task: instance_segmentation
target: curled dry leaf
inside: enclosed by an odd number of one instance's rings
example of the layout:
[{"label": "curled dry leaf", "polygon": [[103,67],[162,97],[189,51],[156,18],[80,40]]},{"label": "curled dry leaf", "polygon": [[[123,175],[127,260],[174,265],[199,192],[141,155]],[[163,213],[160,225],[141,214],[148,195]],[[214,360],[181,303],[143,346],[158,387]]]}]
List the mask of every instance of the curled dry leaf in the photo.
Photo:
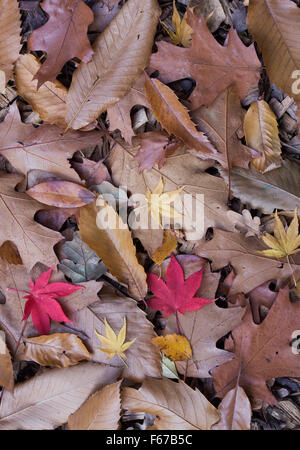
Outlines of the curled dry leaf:
[{"label": "curled dry leaf", "polygon": [[81,208],[79,220],[78,224],[79,228],[79,233],[82,239],[91,249],[95,251],[112,274],[121,282],[127,284],[129,293],[135,299],[140,300],[144,298],[147,293],[146,275],[143,266],[140,265],[136,257],[136,250],[133,244],[131,234],[128,227],[110,205],[105,202],[100,196],[96,201]]},{"label": "curled dry leaf", "polygon": [[267,103],[262,99],[251,104],[245,116],[244,123],[244,128],[246,143],[250,147],[261,152],[262,156],[253,159],[252,164],[260,173],[265,173],[281,166],[281,147],[277,122],[275,115]]},{"label": "curled dry leaf", "polygon": [[7,390],[12,393],[14,388],[14,383],[13,368],[10,354],[5,341],[5,333],[2,331],[0,331],[0,385]]},{"label": "curled dry leaf", "polygon": [[122,394],[122,405],[124,409],[136,412],[145,412],[155,416],[154,426],[156,430],[209,430],[214,423],[218,421],[219,416],[217,411],[213,405],[204,397],[199,390],[193,390],[181,380],[177,383],[165,378],[161,380],[146,380],[140,389],[124,388]]},{"label": "curled dry leaf", "polygon": [[293,81],[296,73],[300,66],[300,32],[299,28],[300,14],[300,10],[294,2],[287,0],[251,0],[249,3],[248,15],[247,19],[249,30],[255,40],[256,40],[261,51],[270,81],[280,89],[296,99],[299,111],[300,97],[300,92],[293,88]]},{"label": "curled dry leaf", "polygon": [[15,66],[15,80],[18,92],[32,107],[35,112],[39,114],[40,118],[47,123],[56,125],[65,128],[66,124],[65,118],[67,109],[66,108],[67,89],[57,80],[54,83],[49,81],[43,84],[39,90],[37,90],[37,80],[32,79],[41,66],[37,59],[32,54],[24,54],[19,57]]},{"label": "curled dry leaf", "polygon": [[73,367],[65,368],[49,369],[27,381],[18,384],[15,388],[13,396],[6,391],[4,392],[0,408],[0,429],[6,430],[27,429],[36,430],[53,429],[67,422],[69,416],[77,410],[88,397],[103,386],[116,380],[120,374],[120,369],[93,363],[83,363]]},{"label": "curled dry leaf", "polygon": [[222,397],[238,383],[245,391],[251,400],[260,399],[272,405],[277,404],[277,400],[267,387],[266,382],[272,378],[283,377],[300,377],[299,354],[291,348],[292,333],[299,328],[299,316],[300,306],[299,302],[292,303],[289,298],[289,289],[285,288],[280,291],[267,316],[261,324],[257,325],[253,323],[251,311],[249,309],[242,324],[232,332],[232,337],[227,339],[225,347],[234,353],[234,359],[216,368],[213,372],[215,389],[218,397]]},{"label": "curled dry leaf", "polygon": [[51,181],[47,181],[36,185],[26,191],[27,195],[28,195],[41,203],[52,206],[64,208],[77,208],[86,205],[95,201],[95,194],[83,186],[72,182],[60,180],[55,180]]},{"label": "curled dry leaf", "polygon": [[146,97],[156,118],[167,132],[174,135],[179,139],[180,139],[190,148],[195,150],[198,156],[204,159],[218,159],[218,154],[216,150],[204,133],[197,131],[195,125],[190,118],[188,111],[180,102],[174,92],[167,86],[162,83],[157,79],[151,79],[146,74],[145,85]]},{"label": "curled dry leaf", "polygon": [[250,430],[251,422],[251,418],[252,414],[250,402],[244,390],[240,386],[236,386],[236,387],[228,392],[223,399],[218,408],[218,411],[220,415],[220,420],[217,424],[213,425],[212,429],[217,430]]},{"label": "curled dry leaf", "polygon": [[246,237],[258,235],[257,236],[261,235],[260,228],[260,217],[256,216],[252,218],[250,211],[244,208],[241,215],[231,210],[227,212],[227,216],[234,224],[236,229],[241,232],[245,233]]},{"label": "curled dry leaf", "polygon": [[20,12],[17,0],[0,0],[0,12],[1,10],[0,20],[0,70],[5,73],[5,81],[4,86],[8,82],[12,75],[13,69],[13,65],[18,58],[21,47],[21,36],[20,38],[21,30]]},{"label": "curled dry leaf", "polygon": [[203,105],[209,106],[223,90],[232,84],[236,85],[240,99],[244,98],[252,86],[257,84],[260,76],[260,63],[257,57],[253,43],[249,48],[245,47],[235,30],[230,30],[226,46],[221,46],[215,39],[209,30],[204,17],[197,18],[189,10],[188,15],[188,23],[194,30],[191,48],[181,48],[163,41],[157,42],[158,52],[153,54],[151,58],[151,69],[159,71],[159,77],[162,82],[169,83],[179,79],[189,77],[195,79],[197,84],[190,97],[193,110]]},{"label": "curled dry leaf", "polygon": [[92,395],[76,412],[69,416],[68,421],[68,428],[71,430],[115,430],[119,429],[119,424],[121,409],[120,389],[121,381],[115,382],[117,383],[107,385],[101,390]]},{"label": "curled dry leaf", "polygon": [[160,12],[158,5],[156,0],[128,0],[101,35],[97,38],[93,46],[94,54],[91,63],[82,63],[74,74],[67,101],[68,105],[66,118],[69,128],[79,129],[96,119],[101,113],[124,97],[147,64],[152,48],[154,36]]},{"label": "curled dry leaf", "polygon": [[99,185],[104,181],[110,182],[111,178],[107,168],[103,163],[103,159],[96,162],[86,158],[83,158],[82,161],[83,162],[71,161],[71,166],[78,174],[82,180],[85,180],[87,187],[96,186],[94,185]]},{"label": "curled dry leaf", "polygon": [[82,360],[89,359],[91,355],[82,342],[75,334],[63,333],[55,333],[55,334],[39,336],[37,337],[24,339],[25,345],[25,358],[34,361],[42,366],[67,367],[75,365]]},{"label": "curled dry leaf", "polygon": [[[283,160],[281,167],[263,174],[259,173],[254,167],[248,170],[240,169],[233,169],[230,171],[231,189],[233,195],[249,206],[254,209],[259,209],[264,213],[268,214],[273,212],[275,208],[282,209],[288,211],[293,211],[295,207],[300,208],[300,187],[299,183],[300,169],[299,165],[287,160]],[[228,184],[228,171],[221,168],[219,170],[224,179]]]},{"label": "curled dry leaf", "polygon": [[46,60],[39,69],[33,78],[38,80],[37,89],[47,81],[55,82],[56,77],[66,62],[72,58],[76,57],[87,63],[91,59],[93,52],[87,36],[87,31],[88,27],[93,21],[94,15],[90,8],[81,0],[44,0],[40,5],[50,18],[43,26],[33,31],[28,38],[28,49],[32,51],[44,51],[47,55]]}]

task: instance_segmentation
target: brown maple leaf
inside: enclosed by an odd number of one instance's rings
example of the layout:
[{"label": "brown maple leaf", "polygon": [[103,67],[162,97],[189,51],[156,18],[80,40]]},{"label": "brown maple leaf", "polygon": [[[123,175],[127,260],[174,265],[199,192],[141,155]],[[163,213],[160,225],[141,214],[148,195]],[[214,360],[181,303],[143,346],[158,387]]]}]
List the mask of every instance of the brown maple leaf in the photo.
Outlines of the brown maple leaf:
[{"label": "brown maple leaf", "polygon": [[225,348],[235,353],[235,358],[228,362],[214,369],[213,373],[216,392],[218,397],[222,397],[238,383],[243,387],[250,398],[263,400],[270,404],[277,404],[276,399],[268,389],[265,381],[278,377],[300,377],[299,355],[291,345],[293,332],[300,328],[300,306],[299,302],[292,303],[289,298],[289,291],[286,287],[280,291],[275,302],[264,321],[258,325],[253,322],[250,308],[241,326],[232,331],[232,337],[228,338]]},{"label": "brown maple leaf", "polygon": [[41,5],[43,9],[49,16],[49,20],[41,27],[33,31],[29,37],[28,42],[28,49],[32,51],[44,50],[47,54],[47,58],[45,62],[33,78],[38,79],[38,89],[45,81],[55,81],[56,77],[66,62],[74,57],[78,58],[85,62],[90,61],[93,51],[87,36],[87,26],[93,22],[93,13],[89,7],[81,0],[44,0]]},{"label": "brown maple leaf", "polygon": [[232,84],[236,85],[239,97],[243,98],[252,86],[257,84],[259,79],[261,66],[256,54],[253,43],[249,48],[245,47],[235,30],[231,29],[228,36],[227,45],[223,46],[218,43],[209,30],[203,17],[198,18],[188,11],[188,22],[194,30],[191,48],[181,48],[163,41],[157,42],[158,52],[152,55],[150,65],[152,70],[159,70],[161,80],[165,83],[169,83],[179,79],[190,77],[196,79],[197,85],[190,97],[193,110],[203,105],[209,106],[223,90]]}]

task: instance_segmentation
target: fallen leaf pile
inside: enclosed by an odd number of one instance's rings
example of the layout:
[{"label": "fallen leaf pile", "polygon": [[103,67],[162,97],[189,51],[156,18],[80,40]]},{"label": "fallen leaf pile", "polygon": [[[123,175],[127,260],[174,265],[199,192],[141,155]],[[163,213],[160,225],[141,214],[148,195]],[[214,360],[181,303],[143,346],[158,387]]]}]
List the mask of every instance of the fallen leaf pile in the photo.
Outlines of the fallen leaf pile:
[{"label": "fallen leaf pile", "polygon": [[300,177],[300,3],[296,0],[50,0],[34,1],[0,0],[0,430],[131,430],[138,435],[143,430],[217,430],[300,429],[300,235],[299,231]]}]

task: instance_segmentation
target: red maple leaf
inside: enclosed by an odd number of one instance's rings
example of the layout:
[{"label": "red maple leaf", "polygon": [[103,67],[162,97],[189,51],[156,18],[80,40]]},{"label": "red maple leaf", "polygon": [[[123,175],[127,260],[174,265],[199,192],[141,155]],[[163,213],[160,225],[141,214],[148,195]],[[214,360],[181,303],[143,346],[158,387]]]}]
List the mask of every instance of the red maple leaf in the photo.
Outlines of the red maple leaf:
[{"label": "red maple leaf", "polygon": [[179,312],[184,315],[184,311],[196,310],[199,309],[205,305],[214,301],[205,298],[193,297],[201,285],[204,268],[190,276],[185,281],[183,271],[175,256],[172,253],[171,257],[171,261],[167,269],[166,276],[166,283],[156,275],[151,273],[147,274],[147,282],[150,289],[156,297],[147,300],[147,304],[150,308],[159,310],[164,312],[165,317],[171,314]]},{"label": "red maple leaf", "polygon": [[33,322],[39,333],[44,335],[49,333],[50,329],[50,318],[58,322],[72,322],[64,313],[60,305],[56,300],[57,297],[62,297],[67,296],[80,289],[85,288],[81,286],[76,286],[68,283],[60,282],[48,283],[54,266],[54,263],[49,270],[40,274],[35,283],[30,279],[30,292],[11,288],[8,289],[29,294],[24,296],[27,300],[24,310],[24,316],[22,320],[26,320],[31,313]]}]

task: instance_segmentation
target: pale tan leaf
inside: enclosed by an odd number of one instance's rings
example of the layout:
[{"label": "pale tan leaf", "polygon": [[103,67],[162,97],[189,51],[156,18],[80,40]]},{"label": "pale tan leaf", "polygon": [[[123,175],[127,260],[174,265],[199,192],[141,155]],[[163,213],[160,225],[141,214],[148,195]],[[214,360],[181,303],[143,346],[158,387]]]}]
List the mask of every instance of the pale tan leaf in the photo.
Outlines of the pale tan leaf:
[{"label": "pale tan leaf", "polygon": [[231,390],[226,394],[218,408],[219,413],[221,418],[217,424],[213,425],[212,429],[217,430],[250,430],[251,418],[252,413],[251,409],[251,405],[249,400],[243,388],[239,386]]},{"label": "pale tan leaf", "polygon": [[251,163],[258,171],[264,173],[280,167],[281,163],[281,147],[277,122],[275,115],[267,103],[262,99],[251,104],[244,118],[244,128],[246,143],[250,147],[261,152],[262,156],[253,159]]},{"label": "pale tan leaf", "polygon": [[25,358],[34,361],[43,366],[63,367],[67,367],[75,365],[80,361],[92,357],[80,339],[75,334],[63,333],[52,334],[25,339]]},{"label": "pale tan leaf", "polygon": [[[133,159],[138,151],[138,147],[131,147],[123,145],[116,145],[112,150],[107,162],[111,170],[113,183],[118,186],[126,186],[130,192],[146,195],[148,190],[153,191],[162,176],[164,183],[165,191],[172,191],[184,186],[181,195],[177,199],[182,204],[175,205],[176,209],[184,215],[183,227],[187,240],[197,240],[203,237],[208,227],[215,226],[228,230],[234,230],[234,225],[225,217],[228,210],[226,186],[222,179],[209,174],[204,171],[214,163],[210,161],[204,161],[190,154],[184,154],[180,152],[167,158],[166,162],[161,169],[154,168],[139,174],[139,163]],[[141,241],[151,256],[162,244],[163,236],[163,230],[154,229],[150,227],[146,228],[134,229],[133,235]],[[183,204],[184,195],[191,199],[191,203]],[[203,234],[201,230],[201,223],[203,223]]]},{"label": "pale tan leaf", "polygon": [[34,221],[34,216],[37,211],[42,209],[42,205],[29,197],[24,193],[15,192],[15,186],[23,179],[23,175],[15,174],[0,173],[1,184],[0,193],[0,212],[2,220],[5,225],[0,228],[0,244],[7,240],[11,240],[17,247],[24,265],[29,269],[38,261],[50,266],[57,261],[53,248],[54,245],[59,241],[61,237],[60,233],[46,228]]},{"label": "pale tan leaf", "polygon": [[[231,169],[231,190],[234,196],[238,198],[249,206],[254,209],[260,209],[264,214],[272,213],[276,208],[288,211],[294,211],[295,207],[300,208],[300,186],[299,182],[300,172],[300,168],[298,164],[285,160],[283,160],[281,167],[264,174],[259,173],[256,169],[252,168],[248,170],[240,169]],[[225,181],[228,182],[228,172],[220,167],[220,172]]]},{"label": "pale tan leaf", "polygon": [[94,54],[92,59],[88,64],[82,63],[74,74],[67,101],[68,106],[67,117],[68,128],[79,129],[96,119],[101,113],[124,97],[147,64],[152,50],[153,40],[160,12],[157,0],[128,0],[101,35],[97,38],[93,46]]},{"label": "pale tan leaf", "polygon": [[251,0],[249,3],[248,17],[247,18],[249,30],[253,37],[257,42],[259,47],[262,52],[263,58],[271,83],[275,83],[277,87],[296,99],[299,103],[300,99],[300,93],[293,92],[293,80],[292,76],[295,71],[300,69],[300,29],[299,25],[300,19],[300,10],[295,3],[289,0]]},{"label": "pale tan leaf", "polygon": [[79,409],[68,418],[68,428],[71,430],[117,430],[119,427],[119,423],[121,407],[120,392],[120,387],[121,381],[106,386],[101,390],[92,395]]},{"label": "pale tan leaf", "polygon": [[135,412],[146,412],[155,416],[154,426],[159,430],[209,430],[219,417],[218,413],[214,406],[208,401],[200,391],[192,389],[181,380],[177,383],[165,378],[161,380],[155,380],[147,379],[139,390],[129,388],[125,388],[122,393],[122,405],[124,409]]},{"label": "pale tan leaf", "polygon": [[20,12],[17,0],[0,0],[0,70],[4,71],[6,78],[6,84],[12,76],[13,69],[13,65],[18,58],[21,47],[21,36],[20,38],[21,30]]},{"label": "pale tan leaf", "polygon": [[11,356],[5,342],[5,333],[2,331],[0,331],[0,385],[4,388],[11,392],[13,391],[14,385],[13,367],[12,365]]},{"label": "pale tan leaf", "polygon": [[32,107],[34,111],[38,113],[41,119],[50,124],[54,124],[59,126],[65,128],[66,124],[65,120],[66,112],[66,104],[67,90],[58,80],[54,83],[47,81],[37,91],[37,85],[38,81],[32,79],[41,66],[37,59],[32,55],[26,54],[20,56],[16,63],[15,70],[15,79],[18,92]]},{"label": "pale tan leaf", "polygon": [[80,215],[78,224],[79,228],[79,233],[82,239],[91,249],[95,251],[112,274],[121,282],[127,284],[130,295],[139,300],[143,299],[147,293],[146,275],[144,269],[139,263],[136,257],[136,250],[133,244],[131,234],[128,227],[110,205],[103,201],[99,202],[100,196],[96,201],[80,209]]},{"label": "pale tan leaf", "polygon": [[[143,381],[147,376],[152,377],[161,377],[161,360],[159,350],[151,339],[156,336],[151,322],[147,320],[145,313],[139,308],[134,300],[116,293],[112,288],[105,287],[100,294],[100,300],[77,312],[71,316],[73,322],[76,328],[82,330],[88,337],[84,342],[88,348],[93,352],[93,361],[120,367],[123,371],[123,377],[139,382]],[[126,366],[116,354],[112,359],[107,359],[107,354],[99,350],[100,343],[95,333],[95,329],[100,334],[105,336],[106,332],[105,328],[104,319],[106,318],[108,323],[117,335],[123,325],[124,317],[126,318],[126,341],[131,341],[136,337],[135,341],[126,351]]]},{"label": "pale tan leaf", "polygon": [[4,391],[0,408],[0,429],[4,430],[27,429],[41,430],[44,429],[52,429],[66,422],[70,414],[76,411],[87,398],[102,386],[116,380],[120,373],[119,369],[92,363],[83,363],[73,367],[61,369],[52,369],[46,370],[41,374],[34,377],[29,380],[16,385],[13,396],[6,391]]}]

